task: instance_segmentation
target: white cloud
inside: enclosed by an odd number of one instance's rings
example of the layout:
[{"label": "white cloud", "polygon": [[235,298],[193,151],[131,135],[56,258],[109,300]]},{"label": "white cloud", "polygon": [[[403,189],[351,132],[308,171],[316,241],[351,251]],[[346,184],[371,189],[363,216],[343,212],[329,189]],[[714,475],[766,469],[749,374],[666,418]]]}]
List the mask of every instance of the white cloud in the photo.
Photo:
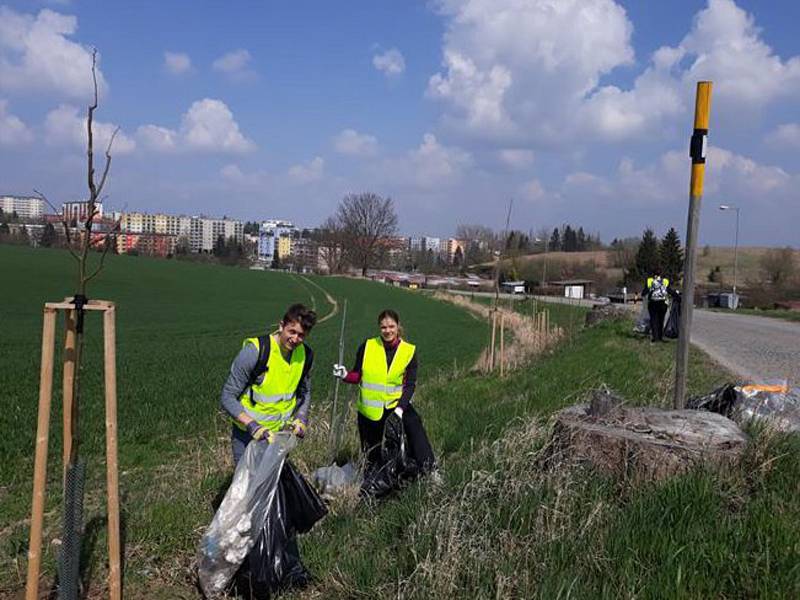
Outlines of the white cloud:
[{"label": "white cloud", "polygon": [[256,72],[249,68],[252,57],[249,51],[245,49],[238,49],[227,53],[213,61],[212,66],[214,70],[225,74],[235,81],[250,81],[256,78]]},{"label": "white cloud", "polygon": [[158,151],[165,152],[170,152],[178,149],[178,135],[175,131],[162,127],[154,125],[144,125],[137,128],[136,136],[145,147]]},{"label": "white cloud", "polygon": [[535,202],[541,200],[545,197],[545,190],[540,181],[534,178],[523,185],[521,192],[524,199]]},{"label": "white cloud", "polygon": [[[566,176],[562,190],[565,197],[579,198],[583,200],[601,196],[612,198],[619,207],[651,208],[672,206],[678,200],[687,201],[690,170],[690,160],[685,149],[666,151],[651,163],[639,166],[629,157],[621,158],[616,172],[607,177],[580,171]],[[794,178],[780,167],[760,164],[750,158],[713,145],[708,151],[708,159],[705,179],[704,194],[711,201],[718,199],[752,205],[789,192],[793,186]]]},{"label": "white cloud", "polygon": [[800,91],[800,56],[782,59],[763,41],[752,17],[730,0],[709,0],[707,7],[696,14],[689,31],[677,46],[658,48],[629,88],[600,84],[601,77],[619,67],[633,64],[634,52],[630,42],[633,27],[622,7],[613,0],[439,0],[437,5],[445,20],[442,70],[430,78],[426,95],[444,103],[443,123],[456,131],[494,144],[537,143],[547,146],[641,138],[646,132],[662,138],[673,134],[691,112],[695,81],[705,79],[714,81],[714,110],[718,118],[739,119],[775,101],[795,98]]},{"label": "white cloud", "polygon": [[220,176],[227,182],[241,187],[256,188],[263,191],[266,186],[273,186],[274,183],[266,172],[262,170],[258,170],[251,172],[245,172],[237,165],[232,163],[224,166],[220,169]]},{"label": "white cloud", "polygon": [[432,189],[440,189],[448,187],[460,180],[465,169],[472,164],[472,158],[470,154],[457,147],[452,147],[441,145],[432,133],[425,133],[419,147],[409,151],[405,156],[384,160],[382,174],[386,179],[402,185],[411,185],[419,188]]},{"label": "white cloud", "polygon": [[192,67],[191,60],[188,54],[183,53],[164,51],[164,67],[169,73],[177,75],[183,74],[191,71]]},{"label": "white cloud", "polygon": [[765,141],[771,145],[786,147],[800,147],[800,124],[796,123],[786,123],[780,125],[766,136]]},{"label": "white cloud", "polygon": [[535,135],[553,137],[562,133],[565,118],[581,99],[596,87],[601,76],[618,66],[632,63],[633,55],[630,39],[632,28],[623,9],[611,0],[535,0],[524,2],[517,0],[442,0],[438,5],[447,22],[443,46],[443,70],[429,79],[428,95],[443,101],[448,110],[446,116],[451,125],[477,136],[492,139],[517,137],[522,126]]},{"label": "white cloud", "polygon": [[[77,30],[77,17],[65,15],[47,9],[42,10],[35,16],[17,12],[6,7],[0,7],[0,86],[3,90],[20,92],[43,91],[80,99],[91,99],[93,91],[91,74],[92,54],[90,49],[69,39]],[[98,90],[102,93],[108,88],[99,66],[97,72]]]},{"label": "white cloud", "polygon": [[717,85],[716,96],[758,106],[768,103],[780,95],[793,96],[800,88],[800,57],[793,57],[784,63],[760,37],[760,31],[755,25],[754,19],[731,0],[709,0],[708,7],[697,14],[691,31],[679,45],[693,60],[683,79],[687,82],[710,78]]},{"label": "white cloud", "polygon": [[[46,142],[50,145],[70,145],[85,148],[87,144],[87,116],[76,107],[65,103],[47,113],[44,126]],[[101,122],[95,119],[93,123],[93,148],[96,155],[101,156],[106,150],[113,134],[117,128],[115,124]],[[111,151],[112,155],[125,154],[134,151],[136,147],[136,142],[120,130],[116,134]]]},{"label": "white cloud", "polygon": [[0,98],[0,146],[10,146],[30,143],[33,139],[33,135],[26,125],[16,116],[8,112],[8,101]]},{"label": "white cloud", "polygon": [[503,149],[498,152],[499,159],[507,165],[516,169],[524,169],[530,167],[533,163],[535,157],[533,151],[526,149]]},{"label": "white cloud", "polygon": [[317,181],[322,178],[324,171],[324,161],[321,157],[317,156],[308,163],[295,165],[288,170],[289,177],[294,181],[302,184]]},{"label": "white cloud", "polygon": [[344,129],[338,134],[334,140],[334,145],[337,152],[345,155],[366,157],[376,155],[378,148],[378,142],[376,137],[368,134],[362,134],[353,129]]},{"label": "white cloud", "polygon": [[256,144],[243,135],[228,106],[220,100],[206,98],[194,102],[183,116],[180,129],[177,131],[154,125],[146,125],[138,128],[137,136],[143,144],[153,150],[164,152],[183,150],[192,151],[232,153],[246,153],[256,149]]},{"label": "white cloud", "polygon": [[372,61],[375,68],[390,77],[401,75],[405,70],[405,61],[401,52],[396,47],[379,54],[374,55]]}]

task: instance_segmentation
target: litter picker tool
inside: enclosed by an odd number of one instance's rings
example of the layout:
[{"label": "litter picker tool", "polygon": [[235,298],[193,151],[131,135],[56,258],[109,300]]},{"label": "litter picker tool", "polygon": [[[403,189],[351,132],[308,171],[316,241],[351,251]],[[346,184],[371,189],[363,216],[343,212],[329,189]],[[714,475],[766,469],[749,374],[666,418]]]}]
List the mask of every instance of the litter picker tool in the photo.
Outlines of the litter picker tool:
[{"label": "litter picker tool", "polygon": [[[330,445],[330,461],[332,464],[336,457],[340,443],[341,431],[344,419],[337,419],[337,413],[339,389],[341,381],[337,376],[334,383],[334,393],[331,411],[331,429],[329,445]],[[343,308],[339,342],[338,364],[343,364],[344,356],[344,336],[346,323],[347,307],[347,299],[344,300]]]}]

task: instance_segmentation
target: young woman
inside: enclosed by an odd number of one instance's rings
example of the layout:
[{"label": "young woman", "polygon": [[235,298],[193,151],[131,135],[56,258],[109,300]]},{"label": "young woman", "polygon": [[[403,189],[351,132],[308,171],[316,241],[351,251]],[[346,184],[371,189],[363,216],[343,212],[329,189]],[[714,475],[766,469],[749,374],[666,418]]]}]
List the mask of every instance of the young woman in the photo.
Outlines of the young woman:
[{"label": "young woman", "polygon": [[403,339],[403,333],[399,315],[390,308],[381,312],[378,317],[380,335],[367,340],[359,346],[353,368],[349,372],[344,365],[334,364],[333,374],[348,383],[361,385],[358,403],[358,426],[362,450],[367,455],[367,469],[381,465],[380,452],[385,420],[393,412],[402,419],[411,455],[419,466],[422,473],[426,473],[435,468],[435,459],[420,417],[411,403],[416,384],[418,363],[416,353],[416,347]]}]

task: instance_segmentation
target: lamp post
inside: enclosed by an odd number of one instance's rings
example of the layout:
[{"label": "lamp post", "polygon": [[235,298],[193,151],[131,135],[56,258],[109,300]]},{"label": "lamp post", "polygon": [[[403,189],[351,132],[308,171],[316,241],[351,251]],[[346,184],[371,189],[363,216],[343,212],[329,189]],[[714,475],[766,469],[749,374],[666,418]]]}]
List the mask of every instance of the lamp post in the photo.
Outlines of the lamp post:
[{"label": "lamp post", "polygon": [[734,253],[733,285],[733,307],[734,311],[738,307],[737,286],[737,270],[738,248],[739,222],[740,208],[735,206],[722,204],[723,205],[719,205],[719,209],[723,211],[728,210],[734,210],[736,214],[735,240]]}]

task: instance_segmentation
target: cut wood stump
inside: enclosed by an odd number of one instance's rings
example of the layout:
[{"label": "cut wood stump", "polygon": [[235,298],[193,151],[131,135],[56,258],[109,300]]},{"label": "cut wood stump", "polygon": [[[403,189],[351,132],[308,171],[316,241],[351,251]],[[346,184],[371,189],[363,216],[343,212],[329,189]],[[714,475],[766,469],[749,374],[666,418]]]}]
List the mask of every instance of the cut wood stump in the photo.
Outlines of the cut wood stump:
[{"label": "cut wood stump", "polygon": [[692,410],[665,410],[649,407],[626,407],[619,402],[619,398],[606,392],[594,392],[592,403],[572,406],[557,412],[551,447],[546,462],[551,466],[562,464],[585,464],[602,473],[635,480],[661,480],[680,473],[700,464],[717,465],[729,464],[737,459],[745,448],[748,439],[746,434],[731,420],[718,414]]}]

